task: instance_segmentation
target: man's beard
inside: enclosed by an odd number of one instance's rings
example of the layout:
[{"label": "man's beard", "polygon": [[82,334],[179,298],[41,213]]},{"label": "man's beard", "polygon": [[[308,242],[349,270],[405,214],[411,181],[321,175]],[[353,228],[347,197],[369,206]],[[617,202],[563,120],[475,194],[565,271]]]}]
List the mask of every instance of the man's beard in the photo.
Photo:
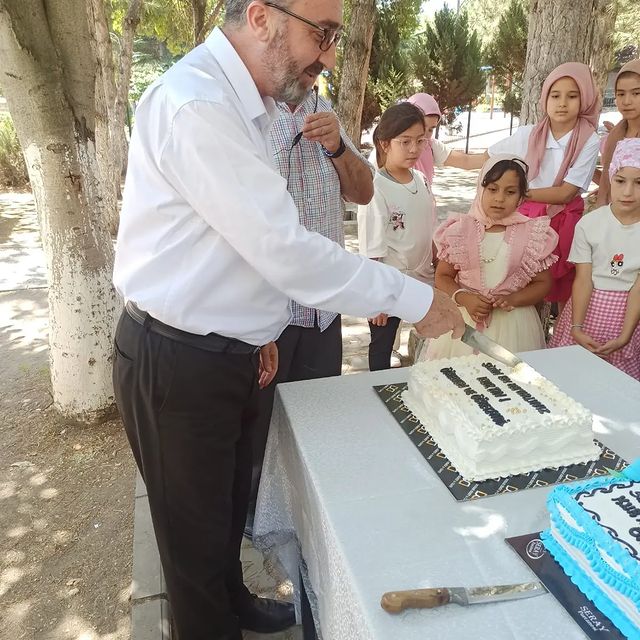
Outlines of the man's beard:
[{"label": "man's beard", "polygon": [[[308,94],[310,89],[299,79],[305,70],[299,71],[296,64],[291,55],[288,47],[285,32],[279,30],[266,50],[264,58],[266,67],[274,75],[274,87],[272,91],[272,96],[275,100],[289,104],[301,104]],[[320,63],[316,63],[307,69],[313,73],[317,70],[317,75],[324,69]]]}]

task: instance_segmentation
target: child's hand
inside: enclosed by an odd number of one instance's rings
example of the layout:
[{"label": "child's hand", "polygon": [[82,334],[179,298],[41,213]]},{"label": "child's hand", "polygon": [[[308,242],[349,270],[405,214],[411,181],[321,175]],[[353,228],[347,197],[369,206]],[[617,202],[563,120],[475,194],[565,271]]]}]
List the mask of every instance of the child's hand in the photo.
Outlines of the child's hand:
[{"label": "child's hand", "polygon": [[478,293],[468,292],[462,292],[457,295],[457,299],[465,308],[471,317],[477,322],[478,322],[487,317],[491,313],[493,306],[492,307],[493,300]]},{"label": "child's hand", "polygon": [[369,318],[369,322],[375,326],[377,326],[381,327],[386,326],[388,317],[388,314],[382,313],[381,313],[376,316],[372,318]]},{"label": "child's hand", "polygon": [[509,312],[513,310],[515,307],[513,298],[513,294],[503,296],[499,296],[494,300],[493,305],[494,308]]},{"label": "child's hand", "polygon": [[599,347],[595,352],[598,356],[604,357],[608,356],[622,348],[629,342],[620,337],[617,338],[609,341]]},{"label": "child's hand", "polygon": [[572,335],[576,343],[595,354],[598,354],[598,351],[602,346],[587,334],[578,327],[574,327],[572,330]]}]

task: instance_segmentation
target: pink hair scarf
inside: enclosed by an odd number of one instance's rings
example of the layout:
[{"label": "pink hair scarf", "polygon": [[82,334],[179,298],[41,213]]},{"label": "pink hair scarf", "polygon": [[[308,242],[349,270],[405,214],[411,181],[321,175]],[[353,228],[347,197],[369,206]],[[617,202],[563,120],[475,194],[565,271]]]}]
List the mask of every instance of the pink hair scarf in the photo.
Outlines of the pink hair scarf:
[{"label": "pink hair scarf", "polygon": [[560,79],[566,77],[572,78],[576,83],[580,92],[580,109],[576,125],[573,130],[561,165],[554,182],[553,186],[561,186],[568,170],[576,161],[586,142],[596,130],[601,106],[601,100],[591,70],[586,64],[575,62],[569,62],[560,65],[551,72],[544,82],[539,103],[541,109],[545,114],[543,118],[532,130],[529,138],[526,159],[529,169],[528,179],[531,180],[538,176],[545,152],[551,124],[550,119],[546,111],[546,104],[553,84]]},{"label": "pink hair scarf", "polygon": [[[627,120],[623,119],[608,133],[602,155],[602,161],[603,169],[601,178],[599,184],[597,201],[596,202],[597,206],[601,206],[607,204],[610,200],[610,187],[609,172],[613,154],[619,142],[624,139],[627,134],[628,128]],[[631,60],[622,67],[616,76],[615,85],[617,89],[617,84],[622,74],[633,73],[640,77],[640,60]]]},{"label": "pink hair scarf", "polygon": [[[433,115],[441,118],[441,112],[438,104],[434,97],[426,93],[418,93],[411,96],[407,101],[419,107],[423,112],[425,116]],[[431,142],[429,138],[429,143],[424,149],[414,167],[422,172],[426,177],[429,183],[432,184],[434,173],[434,163],[433,152]]]},{"label": "pink hair scarf", "polygon": [[608,173],[610,179],[612,179],[616,172],[622,168],[629,167],[640,169],[640,138],[625,138],[617,143],[609,166]]},{"label": "pink hair scarf", "polygon": [[479,221],[486,230],[495,225],[499,225],[510,226],[527,222],[531,219],[516,211],[504,218],[499,220],[494,220],[487,215],[482,206],[482,198],[484,190],[482,183],[488,172],[499,162],[505,160],[514,160],[523,164],[522,158],[507,154],[497,154],[488,159],[484,164],[480,172],[476,196],[472,204],[468,215]]}]

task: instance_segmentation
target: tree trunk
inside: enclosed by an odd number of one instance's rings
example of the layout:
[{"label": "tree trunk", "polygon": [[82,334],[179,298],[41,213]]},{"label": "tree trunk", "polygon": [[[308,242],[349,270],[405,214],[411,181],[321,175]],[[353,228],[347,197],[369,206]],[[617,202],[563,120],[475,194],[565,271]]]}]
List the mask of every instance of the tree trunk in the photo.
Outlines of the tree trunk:
[{"label": "tree trunk", "polygon": [[102,182],[105,200],[104,207],[108,228],[112,234],[117,230],[119,216],[118,211],[118,198],[120,194],[120,182],[117,150],[113,144],[112,133],[114,126],[114,109],[116,94],[114,59],[109,22],[107,18],[104,0],[88,0],[87,5],[90,20],[88,26],[93,40],[97,63],[95,97],[95,145],[98,170]]},{"label": "tree trunk", "polygon": [[575,0],[569,3],[559,3],[555,0],[532,0],[529,22],[526,62],[523,84],[523,101],[521,115],[521,123],[533,123],[540,117],[538,106],[542,85],[547,75],[557,66],[565,62],[574,61],[586,63],[593,69],[598,87],[604,88],[606,77],[612,61],[612,37],[616,14],[615,0]]},{"label": "tree trunk", "polygon": [[342,126],[355,145],[359,147],[361,136],[361,118],[369,69],[369,63],[376,19],[376,0],[353,0],[349,27],[343,51],[343,56],[341,68],[341,78],[337,109]]},{"label": "tree trunk", "polygon": [[97,166],[95,142],[95,100],[97,61],[85,0],[0,0],[0,70],[3,80],[3,89],[24,151],[36,203],[49,283],[49,333],[51,374],[54,404],[65,417],[82,422],[93,422],[113,413],[113,398],[111,378],[113,328],[122,305],[112,285],[113,245],[105,225],[104,196]]},{"label": "tree trunk", "polygon": [[128,10],[123,21],[119,69],[116,84],[115,104],[113,111],[113,121],[111,135],[112,144],[115,150],[118,187],[122,177],[126,171],[128,148],[128,144],[125,134],[125,125],[127,116],[128,100],[131,76],[134,37],[138,27],[144,0],[130,0]]}]

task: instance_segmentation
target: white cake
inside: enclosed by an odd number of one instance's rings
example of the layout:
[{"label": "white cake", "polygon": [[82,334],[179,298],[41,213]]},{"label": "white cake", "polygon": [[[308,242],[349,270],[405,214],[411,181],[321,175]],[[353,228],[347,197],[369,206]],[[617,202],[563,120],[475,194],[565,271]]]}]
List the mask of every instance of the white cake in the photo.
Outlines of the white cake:
[{"label": "white cake", "polygon": [[418,363],[411,368],[407,392],[402,396],[405,404],[421,422],[460,474],[467,480],[482,480],[596,460],[601,450],[593,441],[592,414],[527,365],[523,364],[512,370],[482,354]]},{"label": "white cake", "polygon": [[551,527],[540,535],[545,546],[574,583],[627,638],[640,639],[640,482],[608,477],[592,480],[574,485],[563,485],[554,488],[547,501],[550,513]]}]

